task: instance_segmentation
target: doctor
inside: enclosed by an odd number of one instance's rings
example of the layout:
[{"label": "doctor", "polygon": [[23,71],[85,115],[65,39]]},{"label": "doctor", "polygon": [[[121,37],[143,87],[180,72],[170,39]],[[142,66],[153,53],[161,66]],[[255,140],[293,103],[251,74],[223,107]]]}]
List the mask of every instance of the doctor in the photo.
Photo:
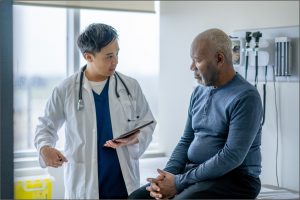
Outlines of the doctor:
[{"label": "doctor", "polygon": [[[107,24],[90,24],[78,38],[77,44],[87,63],[79,72],[69,77],[56,87],[48,101],[43,116],[39,118],[39,123],[36,129],[35,142],[41,166],[61,167],[64,163],[65,198],[72,199],[127,198],[130,193],[139,187],[140,182],[139,167],[139,158],[144,152],[152,140],[152,136],[156,123],[151,124],[128,138],[112,142],[111,139],[138,126],[154,120],[152,113],[139,85],[136,80],[115,71],[118,61],[119,46],[117,33],[115,29]],[[65,122],[65,144],[63,153],[54,148],[58,138],[57,131]]]}]

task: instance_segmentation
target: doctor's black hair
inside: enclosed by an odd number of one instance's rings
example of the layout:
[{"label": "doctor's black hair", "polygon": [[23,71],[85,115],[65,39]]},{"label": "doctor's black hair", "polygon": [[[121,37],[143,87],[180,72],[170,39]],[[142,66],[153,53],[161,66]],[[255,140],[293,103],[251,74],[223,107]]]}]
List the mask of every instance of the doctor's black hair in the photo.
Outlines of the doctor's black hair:
[{"label": "doctor's black hair", "polygon": [[105,24],[99,23],[93,23],[88,26],[79,36],[77,40],[77,44],[83,56],[85,52],[86,53],[91,53],[94,55],[99,52],[100,52],[102,48],[108,45],[109,43],[118,38],[118,35],[116,29],[115,29],[111,26]]}]

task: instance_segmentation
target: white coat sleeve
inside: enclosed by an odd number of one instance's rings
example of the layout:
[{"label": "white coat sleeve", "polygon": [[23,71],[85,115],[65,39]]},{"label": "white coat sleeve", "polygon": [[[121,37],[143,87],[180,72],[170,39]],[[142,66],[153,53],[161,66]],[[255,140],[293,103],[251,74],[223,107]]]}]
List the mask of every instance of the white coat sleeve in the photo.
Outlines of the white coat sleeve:
[{"label": "white coat sleeve", "polygon": [[151,111],[148,103],[142,91],[140,86],[136,80],[135,88],[136,106],[136,111],[139,118],[137,122],[136,126],[139,126],[151,121],[155,121],[152,124],[140,130],[141,131],[138,137],[139,142],[133,145],[128,146],[129,153],[131,157],[135,159],[139,159],[140,157],[145,151],[149,145],[152,140],[152,135],[154,131],[156,124],[156,122]]},{"label": "white coat sleeve", "polygon": [[46,166],[40,154],[40,149],[44,146],[49,145],[47,146],[55,147],[56,142],[58,138],[57,132],[64,122],[65,119],[64,114],[64,106],[62,98],[59,92],[58,88],[55,88],[52,93],[51,97],[48,99],[44,112],[43,116],[39,117],[38,120],[38,124],[36,128],[34,142],[34,144],[36,148],[39,155],[39,160],[41,167],[46,167]]}]

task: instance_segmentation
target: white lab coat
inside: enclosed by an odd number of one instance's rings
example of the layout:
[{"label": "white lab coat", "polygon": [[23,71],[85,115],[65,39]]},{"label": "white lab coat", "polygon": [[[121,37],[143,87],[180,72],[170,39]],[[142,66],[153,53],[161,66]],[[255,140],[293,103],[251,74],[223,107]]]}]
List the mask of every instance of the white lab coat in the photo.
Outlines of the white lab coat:
[{"label": "white lab coat", "polygon": [[[58,138],[57,131],[65,122],[65,141],[64,154],[68,161],[64,166],[65,199],[99,199],[97,156],[97,135],[96,112],[92,90],[88,81],[84,75],[82,90],[82,95],[84,103],[84,108],[78,112],[77,108],[80,72],[78,72],[68,78],[57,87],[53,91],[52,95],[46,105],[43,117],[39,117],[39,123],[36,129],[35,142],[38,153],[45,144],[54,147]],[[109,106],[113,133],[113,137],[116,137],[123,133],[147,122],[154,120],[152,113],[139,85],[136,80],[119,73],[130,91],[132,95],[133,99],[134,114],[127,94],[125,88],[118,78],[118,91],[120,95],[120,99],[123,104],[127,116],[125,116],[123,109],[115,93],[115,88],[116,80],[112,75],[109,82]],[[139,162],[139,158],[145,151],[152,139],[152,135],[156,125],[156,122],[142,129],[138,137],[140,143],[117,148],[117,153],[128,194],[132,192],[140,186]],[[129,122],[127,121],[130,116],[139,116],[138,120]],[[46,167],[43,159],[39,155],[39,160],[42,167]]]}]

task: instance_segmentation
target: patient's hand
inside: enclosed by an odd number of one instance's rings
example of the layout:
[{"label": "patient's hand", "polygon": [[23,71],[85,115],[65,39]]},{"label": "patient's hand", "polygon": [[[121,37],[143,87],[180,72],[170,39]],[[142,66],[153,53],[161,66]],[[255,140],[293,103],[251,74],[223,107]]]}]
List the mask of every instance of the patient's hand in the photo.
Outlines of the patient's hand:
[{"label": "patient's hand", "polygon": [[150,197],[151,196],[157,199],[168,198],[170,198],[176,195],[177,193],[175,182],[174,175],[168,172],[158,169],[157,170],[159,174],[159,175],[156,179],[150,178],[146,179],[152,184],[150,186],[146,188],[150,193]]},{"label": "patient's hand", "polygon": [[164,178],[164,176],[163,175],[159,175],[155,178],[147,178],[147,181],[150,182],[150,186],[146,187],[146,190],[150,192],[150,196],[154,197],[154,198],[158,199],[162,198],[162,194],[160,194],[160,189],[158,185],[160,181],[161,182]]}]

